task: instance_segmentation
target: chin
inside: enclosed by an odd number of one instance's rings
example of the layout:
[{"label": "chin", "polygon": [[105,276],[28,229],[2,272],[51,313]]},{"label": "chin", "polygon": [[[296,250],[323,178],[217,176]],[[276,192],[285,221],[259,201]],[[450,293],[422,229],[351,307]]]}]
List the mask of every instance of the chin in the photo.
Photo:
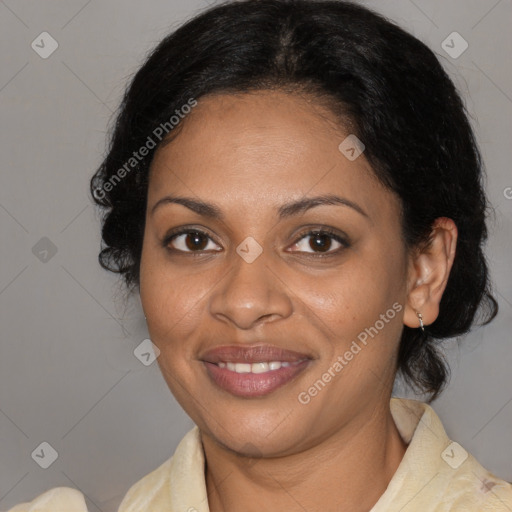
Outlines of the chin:
[{"label": "chin", "polygon": [[[304,421],[298,420],[297,415],[293,413],[289,414],[286,409],[278,408],[284,413],[277,415],[268,410],[264,415],[262,409],[248,413],[232,408],[233,413],[228,416],[219,416],[203,418],[196,422],[204,433],[215,440],[215,442],[234,452],[251,457],[272,456],[278,456],[290,453],[296,450],[303,440],[302,428],[297,425],[304,425]],[[288,420],[295,419],[293,424]]]}]

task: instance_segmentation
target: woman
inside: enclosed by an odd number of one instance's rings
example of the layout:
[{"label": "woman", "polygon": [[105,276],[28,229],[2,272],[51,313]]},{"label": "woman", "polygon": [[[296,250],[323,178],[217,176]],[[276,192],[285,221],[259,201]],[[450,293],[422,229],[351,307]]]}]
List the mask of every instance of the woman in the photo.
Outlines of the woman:
[{"label": "woman", "polygon": [[[443,390],[449,372],[436,346],[440,340],[469,332],[478,311],[488,323],[497,313],[482,248],[487,236],[481,159],[459,95],[433,53],[425,45],[390,22],[363,7],[340,1],[249,0],[215,7],[199,15],[163,40],[138,72],[125,95],[107,157],[90,183],[95,201],[104,208],[102,266],[122,274],[129,289],[139,294],[164,378],[179,403],[196,424],[179,445],[173,457],[131,487],[120,506],[119,512],[279,510],[338,511],[471,511],[512,510],[512,486],[485,470],[461,445],[449,439],[429,403]],[[57,488],[11,510],[86,510],[82,494],[72,489]],[[430,398],[428,403],[390,397],[397,373]]]}]

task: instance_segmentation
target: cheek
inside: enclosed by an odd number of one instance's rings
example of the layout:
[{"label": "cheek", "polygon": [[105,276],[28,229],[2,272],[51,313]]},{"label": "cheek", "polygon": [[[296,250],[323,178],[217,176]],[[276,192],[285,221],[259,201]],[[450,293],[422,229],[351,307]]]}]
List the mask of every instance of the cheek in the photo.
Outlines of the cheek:
[{"label": "cheek", "polygon": [[397,301],[402,302],[405,285],[405,276],[403,271],[405,262],[399,247],[391,248],[382,243],[380,248],[374,244],[362,248],[356,253],[351,254],[344,264],[327,275],[319,277],[304,278],[300,287],[301,298],[312,312],[322,318],[327,325],[332,326],[335,333],[358,334],[354,331],[363,329],[377,320]]},{"label": "cheek", "polygon": [[154,275],[143,282],[141,278],[141,300],[146,314],[148,327],[153,341],[161,350],[172,344],[175,348],[179,347],[180,343],[187,335],[194,324],[193,320],[196,311],[200,306],[200,301],[197,294],[191,292],[190,282],[186,287],[182,281],[170,278],[165,275]]},{"label": "cheek", "polygon": [[147,266],[145,271],[141,265],[141,300],[147,319],[148,330],[150,339],[160,349],[160,355],[157,360],[161,373],[173,395],[186,411],[190,406],[190,390],[194,388],[194,377],[195,365],[192,340],[199,325],[198,311],[201,307],[197,294],[192,292],[190,281],[173,274],[163,268],[160,272],[154,267]]},{"label": "cheek", "polygon": [[[193,339],[195,331],[202,325],[200,318],[204,309],[208,295],[208,290],[211,290],[215,283],[214,272],[192,272],[183,267],[170,264],[168,260],[156,250],[143,250],[140,273],[140,298],[146,316],[150,336],[153,342],[163,353],[172,349],[173,354],[181,353],[184,357],[188,358],[194,345],[186,341]],[[173,362],[177,363],[179,358],[173,358]]]},{"label": "cheek", "polygon": [[[320,293],[319,283],[312,280],[309,284],[309,291],[303,297],[309,309],[316,314],[310,316],[319,326],[329,343],[324,344],[324,360],[319,367],[315,378],[319,378],[329,371],[339,376],[331,388],[331,393],[342,399],[350,389],[356,395],[373,392],[375,385],[387,381],[394,367],[402,328],[404,278],[403,273],[404,260],[398,245],[394,249],[390,247],[377,249],[373,246],[351,258],[329,279],[324,279],[324,292]],[[322,400],[327,400],[328,392]]]}]

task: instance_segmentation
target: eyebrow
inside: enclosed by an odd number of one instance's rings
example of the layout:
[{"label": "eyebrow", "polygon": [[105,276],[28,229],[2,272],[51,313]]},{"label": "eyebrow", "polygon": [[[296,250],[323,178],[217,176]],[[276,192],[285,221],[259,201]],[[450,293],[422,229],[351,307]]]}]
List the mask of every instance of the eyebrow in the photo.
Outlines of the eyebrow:
[{"label": "eyebrow", "polygon": [[[369,218],[368,214],[357,204],[345,198],[334,195],[321,195],[283,204],[277,209],[277,213],[280,220],[302,213],[314,207],[325,205],[339,205],[351,208],[363,216]],[[223,221],[225,218],[220,208],[214,204],[188,197],[184,197],[168,195],[157,201],[151,210],[151,216],[160,207],[169,204],[180,204],[202,216]]]}]

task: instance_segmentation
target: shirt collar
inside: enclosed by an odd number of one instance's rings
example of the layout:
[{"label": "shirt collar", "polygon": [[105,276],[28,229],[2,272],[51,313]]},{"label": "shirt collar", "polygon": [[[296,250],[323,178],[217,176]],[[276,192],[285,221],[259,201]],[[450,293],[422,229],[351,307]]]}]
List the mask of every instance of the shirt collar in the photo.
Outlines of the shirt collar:
[{"label": "shirt collar", "polygon": [[[506,482],[497,478],[480,465],[463,447],[449,439],[438,416],[428,404],[415,400],[391,397],[390,408],[393,419],[401,436],[408,446],[400,463],[387,488],[370,512],[410,512],[414,511],[431,512],[451,510],[450,504],[456,503],[468,511],[484,510],[482,506],[491,497],[493,504],[512,503],[512,487]],[[130,488],[117,512],[154,512],[158,511],[209,512],[205,475],[205,458],[199,429],[196,425],[182,439],[172,457],[154,471]],[[486,510],[498,510],[491,505]]]},{"label": "shirt collar", "polygon": [[[390,402],[390,410],[400,435],[409,446],[398,468],[384,493],[370,512],[387,512],[389,504],[407,503],[426,485],[425,476],[430,475],[434,478],[439,477],[439,471],[443,468],[442,463],[449,469],[442,459],[441,454],[450,442],[439,419],[431,407],[427,404],[416,400],[392,398]],[[204,470],[205,462],[199,429],[196,425],[181,441],[172,460],[170,486],[171,510],[179,510],[195,512],[209,512]],[[425,457],[425,453],[433,452],[439,453],[439,457]]]}]

